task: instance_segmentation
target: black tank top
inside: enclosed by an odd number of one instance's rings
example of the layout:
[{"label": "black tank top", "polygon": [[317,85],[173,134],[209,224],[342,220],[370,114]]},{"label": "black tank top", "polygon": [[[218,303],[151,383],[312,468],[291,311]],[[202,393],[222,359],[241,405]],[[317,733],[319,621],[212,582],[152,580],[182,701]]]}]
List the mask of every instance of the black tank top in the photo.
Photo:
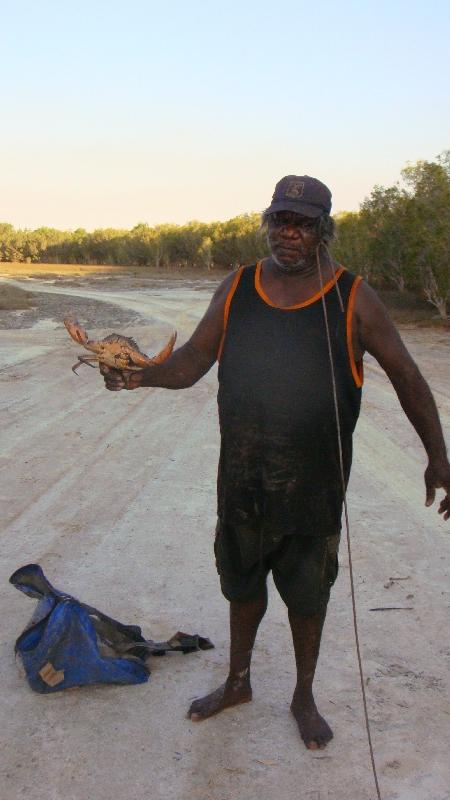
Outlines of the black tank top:
[{"label": "black tank top", "polygon": [[[322,303],[320,293],[301,304],[287,308],[276,307],[264,293],[259,280],[261,264],[240,269],[225,305],[225,326],[220,355],[218,404],[221,435],[221,449],[218,480],[218,511],[220,523],[233,526],[241,535],[248,531],[276,541],[286,534],[309,536],[329,536],[339,531],[343,503],[330,365]],[[342,268],[324,288],[324,293],[331,336],[340,416],[345,475],[348,481],[352,456],[352,436],[360,410],[362,373],[352,356],[351,321],[355,291],[360,279]],[[336,282],[343,302],[344,314],[340,306]]]}]

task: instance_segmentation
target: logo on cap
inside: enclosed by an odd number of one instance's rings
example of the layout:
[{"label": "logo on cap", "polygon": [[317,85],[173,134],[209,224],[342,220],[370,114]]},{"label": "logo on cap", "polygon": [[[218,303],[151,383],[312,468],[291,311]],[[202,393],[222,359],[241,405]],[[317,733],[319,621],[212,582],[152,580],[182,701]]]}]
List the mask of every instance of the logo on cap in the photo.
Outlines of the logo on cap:
[{"label": "logo on cap", "polygon": [[303,197],[304,187],[305,183],[302,181],[297,180],[293,180],[289,182],[285,192],[285,196],[293,199],[297,199]]}]

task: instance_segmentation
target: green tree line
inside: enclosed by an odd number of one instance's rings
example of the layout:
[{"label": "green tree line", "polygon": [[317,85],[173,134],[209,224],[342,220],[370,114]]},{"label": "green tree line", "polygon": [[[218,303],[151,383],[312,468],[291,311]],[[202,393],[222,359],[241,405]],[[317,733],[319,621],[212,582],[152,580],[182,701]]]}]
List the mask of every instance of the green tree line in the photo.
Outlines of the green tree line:
[{"label": "green tree line", "polygon": [[[395,287],[400,291],[409,291],[424,298],[435,307],[442,318],[446,319],[450,295],[449,241],[450,229],[450,151],[446,151],[433,161],[420,161],[403,169],[401,173],[402,182],[390,187],[376,186],[362,204],[358,212],[345,212],[335,216],[337,236],[332,248],[335,257],[348,268],[362,274],[374,285]],[[58,263],[120,265],[137,265],[167,269],[200,268],[205,270],[234,268],[243,263],[251,263],[268,253],[260,217],[255,213],[241,215],[224,222],[205,223],[193,221],[183,225],[163,224],[152,227],[142,222],[130,230],[100,229],[90,232],[83,229],[64,231],[44,227],[33,230],[16,229],[8,223],[0,223],[0,261],[36,263]]]},{"label": "green tree line", "polygon": [[337,258],[376,285],[393,286],[402,292],[408,290],[423,297],[435,307],[442,318],[446,320],[450,295],[450,151],[446,151],[433,162],[421,161],[406,167],[401,171],[402,183],[389,187],[376,186],[360,206],[359,212],[339,214],[336,219],[338,236],[333,249]]},{"label": "green tree line", "polygon": [[132,230],[100,229],[89,232],[83,229],[65,231],[44,227],[33,230],[17,230],[10,224],[0,222],[0,261],[38,263],[57,263],[111,265],[138,265],[158,268],[179,269],[190,267],[202,268],[209,271],[215,268],[229,269],[261,257],[266,253],[265,241],[260,231],[260,216],[256,214],[244,214],[224,222],[205,223],[193,221],[184,225],[162,224],[152,227],[144,223],[138,224]]}]

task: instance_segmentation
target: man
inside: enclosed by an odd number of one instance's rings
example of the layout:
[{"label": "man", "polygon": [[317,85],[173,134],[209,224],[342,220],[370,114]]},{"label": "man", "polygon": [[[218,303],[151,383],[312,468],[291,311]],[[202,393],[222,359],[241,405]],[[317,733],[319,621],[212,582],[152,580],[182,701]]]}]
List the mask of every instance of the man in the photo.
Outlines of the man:
[{"label": "man", "polygon": [[[202,721],[228,707],[251,700],[250,662],[257,629],[267,607],[266,578],[269,570],[288,609],[297,666],[297,682],[291,705],[303,741],[310,750],[324,747],[334,734],[315,706],[312,687],[330,589],[335,580],[344,488],[350,473],[353,431],[359,414],[364,351],[371,353],[390,377],[403,409],[423,442],[428,458],[425,480],[427,505],[433,504],[436,488],[443,487],[446,493],[438,512],[450,518],[450,467],[436,407],[430,391],[374,291],[360,279],[335,264],[326,247],[333,234],[330,191],[322,182],[308,176],[287,176],[277,183],[270,207],[263,214],[271,256],[226,278],[216,291],[208,309],[189,341],[161,365],[149,367],[125,380],[121,373],[102,368],[108,390],[151,386],[179,389],[191,386],[203,376],[219,357],[219,408],[221,447],[218,481],[218,522],[215,543],[216,561],[223,593],[230,603],[230,667],[226,682],[212,693],[191,703],[189,718]],[[337,432],[334,391],[339,409],[339,438]],[[328,325],[331,355],[326,330]]]}]

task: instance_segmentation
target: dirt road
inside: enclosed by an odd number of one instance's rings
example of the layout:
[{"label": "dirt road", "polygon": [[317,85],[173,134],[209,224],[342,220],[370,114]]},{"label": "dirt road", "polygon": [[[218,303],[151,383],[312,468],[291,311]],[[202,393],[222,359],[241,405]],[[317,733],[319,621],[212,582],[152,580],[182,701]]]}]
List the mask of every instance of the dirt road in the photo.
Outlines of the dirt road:
[{"label": "dirt road", "polygon": [[[26,288],[46,292],[45,315],[34,318],[33,327],[0,330],[2,543],[1,582],[2,753],[0,778],[2,800],[31,796],[36,800],[268,800],[368,800],[375,797],[364,728],[354,647],[346,551],[341,547],[341,571],[329,609],[316,684],[318,706],[334,728],[335,738],[326,751],[306,752],[288,710],[294,683],[294,663],[285,609],[271,586],[269,610],[257,639],[253,668],[254,702],[198,725],[184,719],[190,700],[215,687],[224,679],[227,659],[227,606],[221,597],[212,556],[218,440],[215,369],[193,388],[177,393],[157,389],[107,394],[95,371],[82,367],[78,379],[70,370],[78,351],[61,326],[61,312],[69,302],[88,319],[102,303],[101,330],[89,329],[89,334],[107,334],[131,309],[135,323],[122,332],[134,333],[146,351],[155,351],[174,327],[183,343],[207,305],[210,290],[180,287],[127,291],[28,283]],[[373,361],[367,358],[364,408],[356,436],[355,458],[349,498],[360,627],[376,761],[384,800],[448,800],[450,793],[446,655],[449,597],[446,573],[448,532],[434,509],[424,509],[424,457],[416,435],[401,412],[392,387]],[[16,592],[7,582],[10,573],[27,562],[39,562],[52,582],[124,622],[140,624],[146,636],[161,640],[179,629],[208,635],[216,644],[215,651],[153,659],[150,683],[139,687],[108,687],[74,690],[48,697],[33,694],[14,664],[13,642],[32,612],[35,603]],[[409,330],[403,336],[433,388],[446,429],[450,430],[449,336],[443,332]],[[408,607],[397,611],[370,611],[381,606]]]}]

